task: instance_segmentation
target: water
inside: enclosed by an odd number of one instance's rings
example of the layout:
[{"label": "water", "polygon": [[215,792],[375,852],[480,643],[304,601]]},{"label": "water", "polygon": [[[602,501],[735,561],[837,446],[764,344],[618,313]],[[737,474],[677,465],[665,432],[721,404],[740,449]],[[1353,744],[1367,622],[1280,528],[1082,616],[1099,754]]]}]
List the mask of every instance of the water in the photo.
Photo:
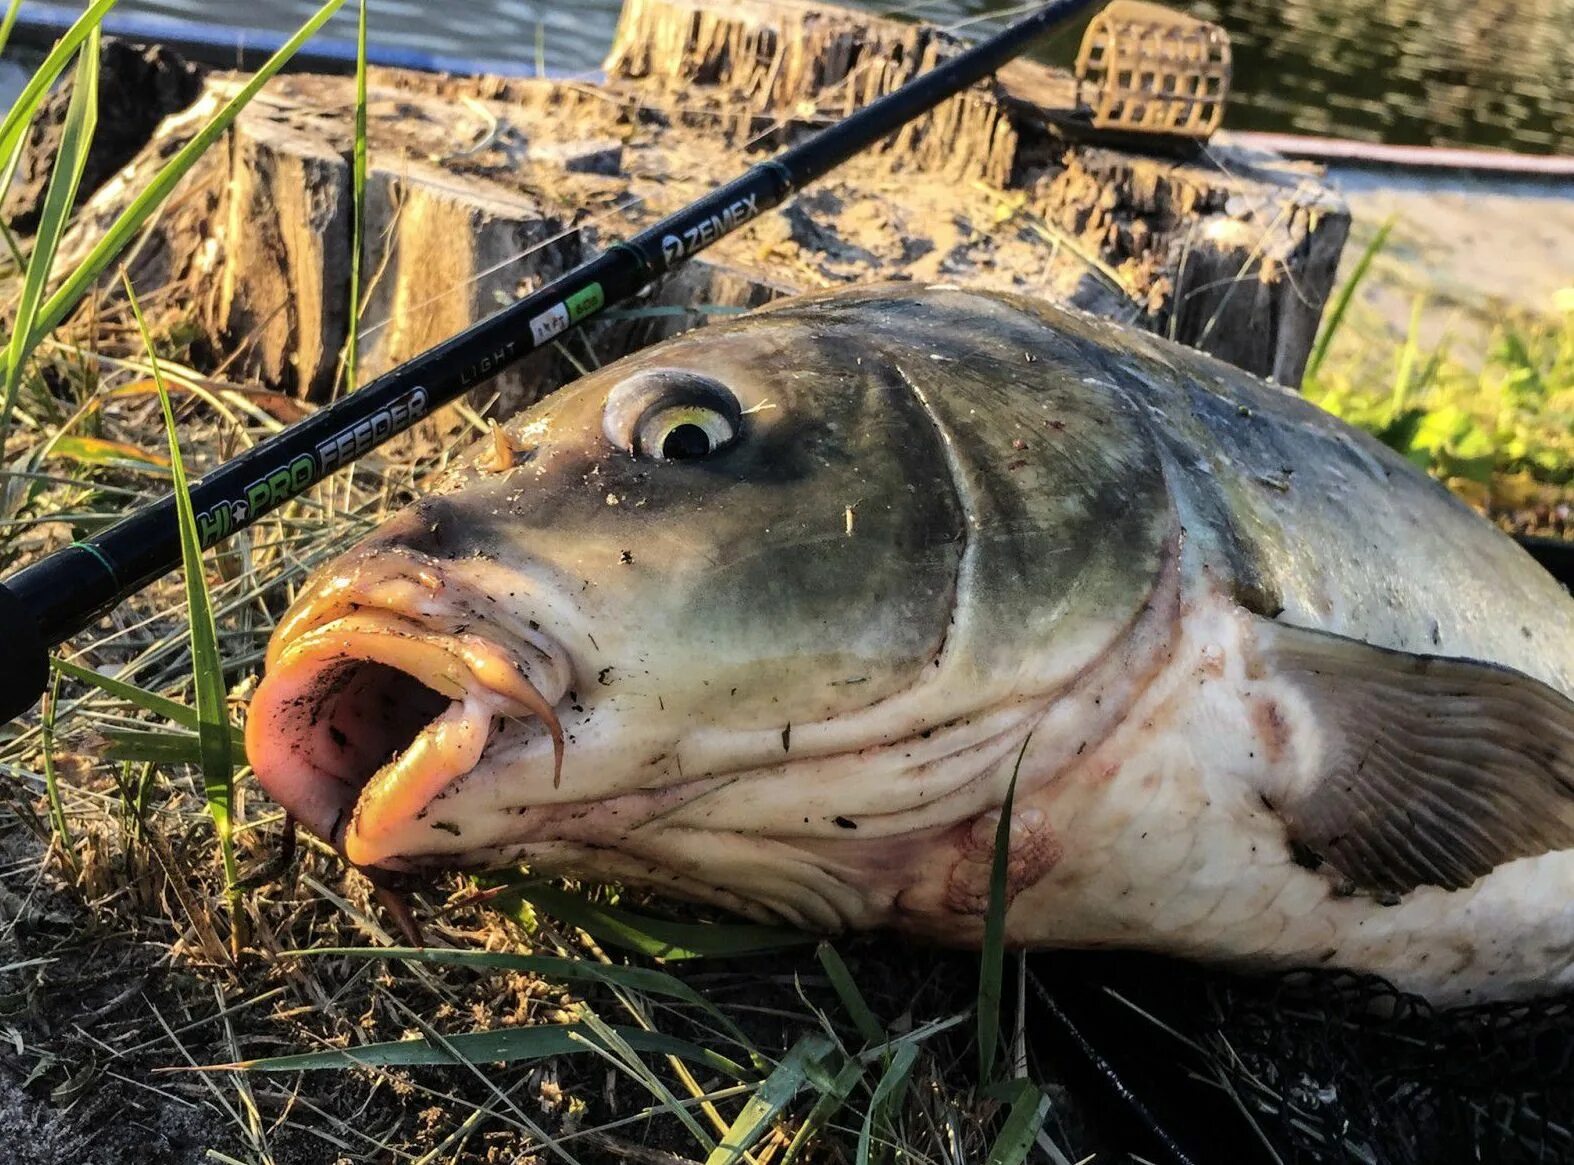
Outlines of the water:
[{"label": "water", "polygon": [[[1574,0],[1193,0],[1179,5],[1229,28],[1235,48],[1235,86],[1225,123],[1236,128],[1327,134],[1393,143],[1483,146],[1539,153],[1574,153]],[[620,0],[578,0],[571,4],[529,0],[371,0],[371,36],[382,43],[463,57],[535,62],[560,71],[594,70],[608,45]],[[284,30],[299,24],[317,7],[313,0],[122,0],[121,9]],[[906,0],[905,9],[942,24],[971,21],[970,32],[994,27],[980,16],[1017,10],[1011,0]],[[1070,64],[1080,32],[1074,31],[1047,44],[1039,54],[1051,63]],[[330,27],[330,35],[353,37],[353,0]]]}]

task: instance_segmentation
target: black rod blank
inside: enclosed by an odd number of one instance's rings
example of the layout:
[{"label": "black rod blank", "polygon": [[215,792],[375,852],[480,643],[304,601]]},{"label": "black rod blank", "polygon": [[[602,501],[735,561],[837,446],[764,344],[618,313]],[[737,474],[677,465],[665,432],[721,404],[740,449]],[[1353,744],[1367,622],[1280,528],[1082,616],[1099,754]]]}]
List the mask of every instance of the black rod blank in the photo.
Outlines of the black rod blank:
[{"label": "black rod blank", "polygon": [[[215,545],[536,349],[634,293],[831,170],[1019,55],[1033,40],[1083,13],[1095,0],[1054,0],[1030,15],[737,178],[497,313],[365,385],[206,475],[190,492],[204,546]],[[32,707],[48,678],[48,649],[91,624],[101,613],[180,565],[181,553],[173,495],[147,505],[98,535],[72,544],[11,575],[0,587],[0,627],[8,637],[9,667],[0,670],[0,720],[9,720]]]}]

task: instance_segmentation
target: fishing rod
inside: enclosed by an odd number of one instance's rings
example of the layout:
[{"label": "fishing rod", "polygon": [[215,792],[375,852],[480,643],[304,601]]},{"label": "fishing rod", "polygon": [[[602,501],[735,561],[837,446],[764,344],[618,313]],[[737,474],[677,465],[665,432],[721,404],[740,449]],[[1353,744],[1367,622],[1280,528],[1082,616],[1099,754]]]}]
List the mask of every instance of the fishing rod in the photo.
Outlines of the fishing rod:
[{"label": "fishing rod", "polygon": [[[202,545],[208,548],[231,536],[497,373],[636,292],[948,98],[995,72],[1035,40],[1081,15],[1098,0],[1052,0],[1038,10],[724,185],[491,316],[379,377],[212,471],[189,489]],[[71,544],[12,574],[0,586],[0,629],[7,646],[7,665],[0,673],[0,723],[32,708],[49,680],[49,650],[91,624],[100,614],[182,564],[175,500],[172,494],[139,509],[101,533]]]}]

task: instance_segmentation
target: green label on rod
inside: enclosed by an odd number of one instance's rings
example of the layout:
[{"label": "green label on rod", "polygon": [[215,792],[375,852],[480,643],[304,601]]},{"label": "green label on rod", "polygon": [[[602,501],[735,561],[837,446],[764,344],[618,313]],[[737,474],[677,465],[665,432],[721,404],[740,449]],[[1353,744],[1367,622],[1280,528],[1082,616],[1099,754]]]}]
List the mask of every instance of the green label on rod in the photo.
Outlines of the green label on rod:
[{"label": "green label on rod", "polygon": [[576,323],[588,315],[600,310],[605,305],[605,295],[601,284],[597,282],[590,285],[570,296],[564,301],[570,321]]}]

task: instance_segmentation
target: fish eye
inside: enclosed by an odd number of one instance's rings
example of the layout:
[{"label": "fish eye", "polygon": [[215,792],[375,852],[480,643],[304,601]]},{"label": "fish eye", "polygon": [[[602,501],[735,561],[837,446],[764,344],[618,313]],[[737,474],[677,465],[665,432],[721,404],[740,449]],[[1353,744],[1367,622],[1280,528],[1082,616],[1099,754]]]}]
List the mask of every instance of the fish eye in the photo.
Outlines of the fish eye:
[{"label": "fish eye", "polygon": [[732,392],[717,380],[686,370],[661,369],[638,372],[615,385],[608,396],[604,412],[603,432],[612,443],[639,458],[667,461],[698,460],[712,455],[735,443],[741,431],[741,407]]}]

